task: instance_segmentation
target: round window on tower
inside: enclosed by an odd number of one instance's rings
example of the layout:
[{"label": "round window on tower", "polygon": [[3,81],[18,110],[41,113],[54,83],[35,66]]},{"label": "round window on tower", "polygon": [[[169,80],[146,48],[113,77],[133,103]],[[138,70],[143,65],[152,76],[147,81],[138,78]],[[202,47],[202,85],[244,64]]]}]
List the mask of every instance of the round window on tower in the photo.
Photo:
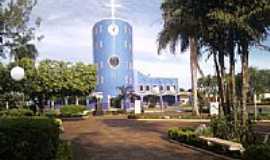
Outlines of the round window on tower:
[{"label": "round window on tower", "polygon": [[119,27],[115,24],[111,24],[110,26],[109,24],[108,31],[112,36],[114,36],[118,35],[119,31]]},{"label": "round window on tower", "polygon": [[115,68],[119,66],[120,62],[120,61],[119,57],[115,56],[113,56],[109,58],[108,62],[111,68]]}]

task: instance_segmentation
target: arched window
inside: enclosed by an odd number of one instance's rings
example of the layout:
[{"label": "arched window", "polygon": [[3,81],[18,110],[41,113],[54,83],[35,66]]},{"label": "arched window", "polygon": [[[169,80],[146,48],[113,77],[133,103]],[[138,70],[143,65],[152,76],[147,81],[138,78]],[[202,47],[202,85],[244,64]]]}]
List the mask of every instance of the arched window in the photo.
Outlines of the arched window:
[{"label": "arched window", "polygon": [[168,84],[166,88],[168,92],[169,90],[170,92],[170,86]]},{"label": "arched window", "polygon": [[140,90],[139,88],[140,91],[144,91],[144,86],[142,85],[139,86]]}]

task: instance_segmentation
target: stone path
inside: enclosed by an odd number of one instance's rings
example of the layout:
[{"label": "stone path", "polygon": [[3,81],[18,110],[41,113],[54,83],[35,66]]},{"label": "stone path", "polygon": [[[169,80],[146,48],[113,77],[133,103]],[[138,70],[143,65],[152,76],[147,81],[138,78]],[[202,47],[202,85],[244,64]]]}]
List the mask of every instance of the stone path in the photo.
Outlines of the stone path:
[{"label": "stone path", "polygon": [[194,123],[174,122],[147,122],[123,119],[101,118],[96,119],[92,118],[82,121],[74,121],[64,122],[65,132],[65,138],[72,140],[75,160],[220,160],[220,158],[213,157],[184,147],[178,144],[170,143],[167,138],[167,129],[171,127],[180,126],[184,126],[199,125]]}]

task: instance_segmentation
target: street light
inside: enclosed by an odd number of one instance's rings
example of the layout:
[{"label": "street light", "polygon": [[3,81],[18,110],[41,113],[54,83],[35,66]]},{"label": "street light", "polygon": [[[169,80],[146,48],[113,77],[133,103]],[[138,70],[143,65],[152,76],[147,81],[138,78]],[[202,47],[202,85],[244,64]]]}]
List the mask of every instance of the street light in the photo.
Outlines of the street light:
[{"label": "street light", "polygon": [[[12,68],[10,72],[10,75],[12,79],[16,81],[20,81],[24,78],[25,74],[25,72],[23,68],[18,66],[17,66],[13,68]],[[7,100],[6,105],[6,109],[8,110],[9,108],[9,104]]]},{"label": "street light", "polygon": [[20,81],[24,78],[25,74],[25,72],[23,68],[18,66],[17,66],[13,68],[12,69],[10,72],[11,78],[16,81]]}]

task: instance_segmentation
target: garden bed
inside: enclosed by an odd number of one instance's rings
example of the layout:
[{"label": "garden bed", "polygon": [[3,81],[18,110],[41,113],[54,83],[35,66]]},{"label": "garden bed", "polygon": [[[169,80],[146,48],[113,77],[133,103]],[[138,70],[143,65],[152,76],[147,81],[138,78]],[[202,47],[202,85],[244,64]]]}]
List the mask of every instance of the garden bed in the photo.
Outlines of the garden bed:
[{"label": "garden bed", "polygon": [[[206,153],[221,157],[223,159],[229,159],[229,157],[234,159],[251,160],[269,160],[270,158],[270,144],[268,143],[262,143],[262,140],[258,139],[257,139],[256,143],[247,145],[245,150],[241,144],[236,142],[225,140],[218,138],[213,138],[212,132],[210,128],[206,129],[196,129],[196,130],[192,128],[171,128],[168,132],[168,136],[170,139],[170,141],[177,142],[185,146],[197,149]],[[203,135],[205,136],[200,136]]]},{"label": "garden bed", "polygon": [[188,145],[211,152],[225,156],[227,156],[233,158],[239,159],[241,158],[241,154],[240,151],[229,151],[228,148],[222,145],[214,143],[210,145],[205,141],[201,140],[199,137],[199,135],[208,135],[212,133],[209,131],[204,132],[206,133],[196,133],[195,129],[191,128],[170,128],[168,132],[168,137],[173,140],[183,144]]},{"label": "garden bed", "polygon": [[199,116],[194,116],[190,114],[173,114],[159,113],[161,114],[153,113],[147,113],[143,114],[134,115],[136,114],[130,114],[128,115],[128,119],[180,119],[178,120],[185,119],[204,119],[206,120],[211,118],[209,116],[204,114],[205,115]]}]

